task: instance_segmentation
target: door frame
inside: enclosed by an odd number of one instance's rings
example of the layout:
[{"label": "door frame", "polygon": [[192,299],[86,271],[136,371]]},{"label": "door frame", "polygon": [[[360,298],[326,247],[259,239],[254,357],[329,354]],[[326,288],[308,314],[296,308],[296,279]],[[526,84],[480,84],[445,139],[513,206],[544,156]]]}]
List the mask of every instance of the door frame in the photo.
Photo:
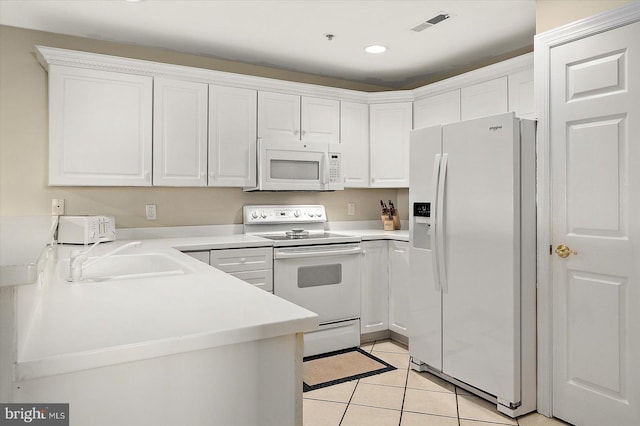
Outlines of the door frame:
[{"label": "door frame", "polygon": [[549,247],[552,243],[552,216],[551,186],[553,178],[551,171],[549,122],[550,118],[550,57],[552,48],[590,36],[640,21],[640,2],[634,2],[612,10],[562,26],[535,36],[534,41],[534,79],[536,110],[538,119],[536,152],[537,162],[537,315],[537,412],[550,417],[553,413],[553,318],[552,314],[553,298],[552,260]]}]

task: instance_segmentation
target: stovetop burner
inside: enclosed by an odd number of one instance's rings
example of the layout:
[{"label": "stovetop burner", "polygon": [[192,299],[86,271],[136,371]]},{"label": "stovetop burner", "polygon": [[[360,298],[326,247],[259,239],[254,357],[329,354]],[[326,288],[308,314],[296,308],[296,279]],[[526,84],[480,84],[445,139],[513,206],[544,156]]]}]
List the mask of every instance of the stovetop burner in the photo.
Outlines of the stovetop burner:
[{"label": "stovetop burner", "polygon": [[309,231],[305,231],[304,229],[293,229],[285,232],[286,237],[292,239],[301,239],[308,238],[309,234]]}]

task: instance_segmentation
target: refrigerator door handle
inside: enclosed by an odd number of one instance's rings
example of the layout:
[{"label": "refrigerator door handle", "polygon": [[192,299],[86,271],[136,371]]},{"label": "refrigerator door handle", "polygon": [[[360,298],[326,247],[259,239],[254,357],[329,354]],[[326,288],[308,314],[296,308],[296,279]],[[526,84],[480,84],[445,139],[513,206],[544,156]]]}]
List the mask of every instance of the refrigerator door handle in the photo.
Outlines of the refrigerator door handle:
[{"label": "refrigerator door handle", "polygon": [[435,291],[437,292],[441,291],[441,288],[438,271],[438,251],[436,234],[439,228],[437,220],[438,192],[439,183],[438,181],[440,172],[441,158],[441,154],[436,154],[434,158],[433,175],[433,192],[434,196],[432,214],[433,214],[430,238],[432,250],[432,265],[435,287]]},{"label": "refrigerator door handle", "polygon": [[438,274],[441,288],[446,293],[448,289],[445,258],[445,237],[444,204],[447,165],[448,163],[448,154],[444,153],[442,156],[439,173],[438,186],[438,198],[436,217],[437,228],[436,231],[436,244],[438,251],[437,259],[438,261]]}]

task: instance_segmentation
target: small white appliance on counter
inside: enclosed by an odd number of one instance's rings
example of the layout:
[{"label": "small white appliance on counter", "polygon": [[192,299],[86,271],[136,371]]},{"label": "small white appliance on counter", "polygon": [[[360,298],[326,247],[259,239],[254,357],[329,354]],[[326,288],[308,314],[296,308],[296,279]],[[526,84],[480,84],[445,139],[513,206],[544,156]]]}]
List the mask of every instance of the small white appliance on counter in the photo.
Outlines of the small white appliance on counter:
[{"label": "small white appliance on counter", "polygon": [[115,218],[111,216],[60,216],[59,219],[57,239],[58,243],[71,244],[91,244],[101,240],[103,242],[116,240],[116,233]]},{"label": "small white appliance on counter", "polygon": [[322,205],[264,205],[260,206],[243,206],[244,232],[273,240],[273,286],[273,294],[319,314],[320,330],[304,333],[304,357],[357,346],[360,344],[360,280],[361,252],[360,237],[324,232],[324,224],[327,220],[325,209]]},{"label": "small white appliance on counter", "polygon": [[257,178],[255,187],[245,187],[243,191],[332,191],[344,189],[344,181],[342,169],[342,149],[339,144],[312,142],[286,142],[261,139],[257,140]]},{"label": "small white appliance on counter", "polygon": [[409,348],[412,369],[431,372],[497,404],[498,410],[513,417],[536,410],[536,237],[535,196],[535,121],[517,119],[512,112],[448,125],[417,129],[410,134],[410,277]]}]

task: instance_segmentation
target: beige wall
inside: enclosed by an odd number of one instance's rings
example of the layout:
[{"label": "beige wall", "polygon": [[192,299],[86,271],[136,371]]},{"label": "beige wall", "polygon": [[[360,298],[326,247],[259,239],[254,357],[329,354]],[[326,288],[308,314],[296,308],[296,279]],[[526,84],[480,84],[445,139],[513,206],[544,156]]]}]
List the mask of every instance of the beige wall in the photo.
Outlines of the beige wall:
[{"label": "beige wall", "polygon": [[557,27],[612,9],[631,2],[633,0],[536,0],[536,33],[538,34]]},{"label": "beige wall", "polygon": [[[256,66],[242,64],[168,51],[60,35],[1,26],[0,31],[0,215],[50,215],[52,198],[65,198],[67,214],[104,214],[115,215],[118,227],[164,226],[242,223],[241,211],[244,204],[293,203],[315,203],[327,205],[329,220],[368,220],[379,219],[379,199],[397,201],[397,191],[393,189],[377,190],[369,189],[340,191],[332,193],[245,193],[239,188],[135,188],[113,187],[47,187],[48,165],[48,139],[47,74],[34,57],[34,45],[42,45],[200,67],[359,90],[378,91],[380,87]],[[157,204],[158,221],[147,221],[144,217],[144,205]],[[347,216],[347,202],[356,202],[356,216]]]}]

